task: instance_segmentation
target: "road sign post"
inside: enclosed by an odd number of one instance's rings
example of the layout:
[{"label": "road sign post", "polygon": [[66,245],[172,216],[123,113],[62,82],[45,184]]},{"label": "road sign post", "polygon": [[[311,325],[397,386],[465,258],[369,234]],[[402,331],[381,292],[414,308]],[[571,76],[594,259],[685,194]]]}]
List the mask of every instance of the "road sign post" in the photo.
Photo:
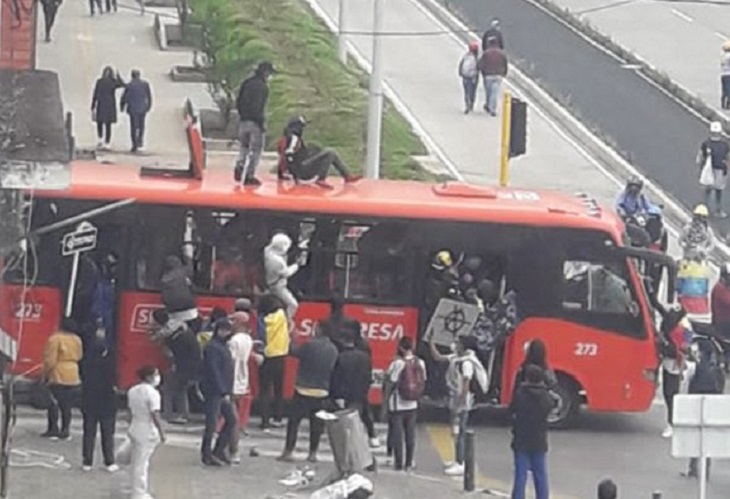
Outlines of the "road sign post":
[{"label": "road sign post", "polygon": [[502,139],[501,148],[500,171],[499,181],[501,186],[507,186],[509,178],[509,151],[511,124],[511,94],[509,91],[505,91],[503,96],[502,115]]},{"label": "road sign post", "polygon": [[65,317],[70,317],[72,313],[80,256],[84,252],[93,250],[96,246],[98,230],[88,220],[80,223],[74,231],[64,235],[62,242],[62,256],[72,256],[73,258],[65,311]]}]

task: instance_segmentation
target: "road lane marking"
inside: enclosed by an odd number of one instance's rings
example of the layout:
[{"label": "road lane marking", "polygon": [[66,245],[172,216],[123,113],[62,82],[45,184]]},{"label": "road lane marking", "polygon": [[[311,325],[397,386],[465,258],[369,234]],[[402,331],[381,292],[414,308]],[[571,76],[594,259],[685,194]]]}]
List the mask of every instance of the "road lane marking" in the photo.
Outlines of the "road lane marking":
[{"label": "road lane marking", "polygon": [[715,32],[714,34],[723,41],[728,40],[728,37],[725,35],[719,32]]},{"label": "road lane marking", "polygon": [[[426,430],[433,446],[443,463],[453,462],[454,458],[454,446],[450,426],[441,424],[427,424]],[[475,483],[478,489],[483,489],[486,494],[499,497],[510,497],[511,483],[485,476],[479,470],[475,462]],[[558,494],[551,491],[550,495],[552,499],[578,499],[577,497],[568,495]],[[532,491],[528,486],[527,497],[534,498]],[[501,453],[501,455],[512,456],[511,449],[509,452]],[[462,481],[462,476],[457,478]]]},{"label": "road lane marking", "polygon": [[693,18],[692,18],[686,14],[672,7],[671,11],[673,14],[690,23],[694,22]]}]

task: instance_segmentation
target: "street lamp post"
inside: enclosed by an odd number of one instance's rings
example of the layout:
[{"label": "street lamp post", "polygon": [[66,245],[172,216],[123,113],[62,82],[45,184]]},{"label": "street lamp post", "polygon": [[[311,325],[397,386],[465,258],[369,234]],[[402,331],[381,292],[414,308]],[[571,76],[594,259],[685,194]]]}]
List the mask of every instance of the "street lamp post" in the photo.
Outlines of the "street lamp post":
[{"label": "street lamp post", "polygon": [[380,162],[380,152],[382,128],[383,94],[382,55],[382,36],[384,16],[383,0],[374,0],[373,44],[372,53],[372,68],[369,85],[368,130],[367,134],[366,177],[375,179],[379,178]]}]

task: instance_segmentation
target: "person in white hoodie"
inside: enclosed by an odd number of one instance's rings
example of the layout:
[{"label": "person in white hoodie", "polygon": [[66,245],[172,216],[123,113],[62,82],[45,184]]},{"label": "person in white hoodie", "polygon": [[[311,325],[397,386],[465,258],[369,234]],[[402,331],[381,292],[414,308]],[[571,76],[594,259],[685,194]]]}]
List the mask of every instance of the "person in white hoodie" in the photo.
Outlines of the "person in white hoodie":
[{"label": "person in white hoodie", "polygon": [[468,48],[468,52],[461,58],[458,69],[459,76],[461,76],[464,93],[465,110],[464,113],[467,114],[473,111],[479,79],[478,63],[479,57],[479,42],[475,41],[470,41]]},{"label": "person in white hoodie", "polygon": [[290,265],[288,263],[288,253],[291,246],[292,242],[288,235],[281,232],[274,234],[269,244],[264,250],[264,263],[266,283],[270,293],[280,299],[286,307],[287,313],[290,323],[292,322],[298,306],[298,302],[291,291],[288,288],[288,279],[295,274],[304,263],[303,257],[307,255],[303,252],[296,262]]}]

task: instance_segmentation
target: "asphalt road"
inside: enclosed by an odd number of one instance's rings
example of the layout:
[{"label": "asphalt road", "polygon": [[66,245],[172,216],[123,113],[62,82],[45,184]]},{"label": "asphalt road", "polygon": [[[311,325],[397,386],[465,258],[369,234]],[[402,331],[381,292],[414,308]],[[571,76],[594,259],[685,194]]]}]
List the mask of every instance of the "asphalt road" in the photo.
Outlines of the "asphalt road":
[{"label": "asphalt road", "polygon": [[[698,118],[620,61],[591,44],[528,0],[448,0],[448,4],[475,30],[481,33],[493,17],[498,17],[502,23],[508,56],[543,85],[561,97],[584,123],[595,129],[644,173],[689,209],[704,198],[697,182],[698,171],[694,162],[698,146],[707,134],[707,125]],[[714,225],[724,235],[730,230],[730,221]]]}]

